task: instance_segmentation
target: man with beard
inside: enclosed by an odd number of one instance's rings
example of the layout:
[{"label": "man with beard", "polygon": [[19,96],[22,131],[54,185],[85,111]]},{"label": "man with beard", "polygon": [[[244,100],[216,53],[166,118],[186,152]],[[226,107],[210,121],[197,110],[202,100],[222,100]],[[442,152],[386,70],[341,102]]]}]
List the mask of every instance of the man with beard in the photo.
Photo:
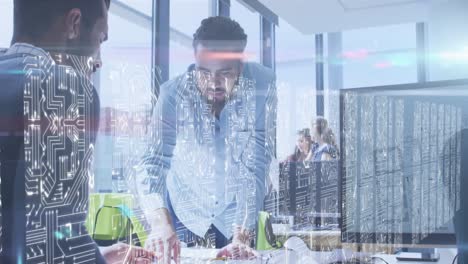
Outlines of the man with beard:
[{"label": "man with beard", "polygon": [[14,34],[11,47],[0,56],[0,86],[2,90],[0,97],[0,164],[1,186],[1,220],[2,228],[0,262],[5,263],[146,263],[152,259],[152,254],[142,249],[121,244],[99,249],[87,232],[84,225],[87,213],[89,189],[93,184],[93,152],[99,120],[99,98],[90,79],[97,65],[100,46],[108,38],[108,11],[111,0],[14,0]]},{"label": "man with beard", "polygon": [[202,246],[219,249],[218,257],[241,259],[253,258],[257,254],[251,249],[258,212],[262,210],[265,193],[265,183],[271,160],[274,155],[276,108],[276,97],[275,76],[271,70],[256,63],[249,63],[244,60],[249,55],[244,52],[247,42],[247,36],[240,25],[229,18],[219,16],[205,19],[194,35],[193,43],[195,64],[189,66],[186,73],[162,85],[160,94],[153,116],[153,133],[154,141],[140,166],[136,168],[134,191],[140,195],[140,203],[153,228],[147,246],[163,255],[165,264],[170,263],[171,257],[177,260],[180,253],[180,242],[193,246]]}]

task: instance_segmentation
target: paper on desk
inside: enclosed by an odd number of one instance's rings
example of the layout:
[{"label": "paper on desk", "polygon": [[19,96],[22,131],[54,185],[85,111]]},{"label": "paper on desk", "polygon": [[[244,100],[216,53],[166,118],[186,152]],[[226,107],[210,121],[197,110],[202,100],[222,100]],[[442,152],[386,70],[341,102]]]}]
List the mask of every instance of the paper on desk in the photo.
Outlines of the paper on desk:
[{"label": "paper on desk", "polygon": [[205,263],[214,264],[254,264],[262,264],[261,259],[249,260],[242,261],[238,260],[216,260],[216,256],[219,250],[219,249],[194,248],[182,248],[181,255],[181,263],[184,264],[207,264]]},{"label": "paper on desk", "polygon": [[183,258],[202,259],[208,260],[213,259],[215,259],[219,249],[196,248],[182,248],[181,251],[181,257]]},{"label": "paper on desk", "polygon": [[272,264],[284,264],[309,263],[313,264],[315,262],[305,262],[297,261],[297,254],[289,250],[283,249],[264,251],[259,252],[260,256],[258,258],[251,260],[215,260],[218,249],[191,248],[182,248],[181,256],[181,260],[182,264],[204,264],[208,263],[213,264],[261,264],[265,263]]},{"label": "paper on desk", "polygon": [[[294,259],[292,263],[301,263],[313,264],[326,263],[330,262],[330,253],[326,252],[321,252],[311,251],[304,241],[298,237],[290,237],[283,245],[289,250],[286,252],[292,251],[295,255]],[[291,257],[286,257],[290,260],[291,260]]]}]

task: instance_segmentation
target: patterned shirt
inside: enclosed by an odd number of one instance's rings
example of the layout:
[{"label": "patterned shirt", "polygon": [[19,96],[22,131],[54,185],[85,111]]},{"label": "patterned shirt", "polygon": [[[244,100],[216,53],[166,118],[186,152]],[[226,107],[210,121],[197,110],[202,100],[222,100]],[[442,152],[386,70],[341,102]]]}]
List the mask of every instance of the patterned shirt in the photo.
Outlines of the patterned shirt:
[{"label": "patterned shirt", "polygon": [[93,162],[93,153],[99,117],[99,99],[93,85],[88,78],[91,70],[89,58],[66,55],[54,57],[40,48],[28,44],[18,43],[8,49],[0,58],[0,80],[2,91],[0,106],[3,120],[0,124],[0,162],[2,213],[1,221],[2,227],[0,262],[5,263],[70,263],[76,261],[83,263],[105,263],[97,247],[84,226],[88,208],[89,187],[94,183]]},{"label": "patterned shirt", "polygon": [[167,207],[165,196],[169,196],[175,212],[181,222],[191,231],[202,238],[212,223],[228,238],[232,235],[233,226],[242,226],[253,229],[258,212],[262,209],[265,190],[265,182],[275,147],[276,93],[273,74],[261,65],[247,63],[244,67],[244,71],[234,89],[233,95],[226,103],[218,120],[212,113],[212,109],[197,87],[192,66],[187,73],[163,85],[161,89],[161,94],[154,112],[153,141],[147,155],[137,171],[134,186],[140,197],[140,204],[148,215],[158,207]]}]

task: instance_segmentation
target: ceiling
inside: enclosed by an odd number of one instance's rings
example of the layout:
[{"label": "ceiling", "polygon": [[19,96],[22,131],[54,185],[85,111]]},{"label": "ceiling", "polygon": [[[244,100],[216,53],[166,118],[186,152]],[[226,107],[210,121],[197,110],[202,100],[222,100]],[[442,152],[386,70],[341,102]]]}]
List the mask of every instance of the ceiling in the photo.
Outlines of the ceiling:
[{"label": "ceiling", "polygon": [[403,23],[426,21],[430,10],[431,4],[443,2],[448,0],[258,0],[279,16],[304,34],[311,34],[325,32],[334,32],[352,29]]}]

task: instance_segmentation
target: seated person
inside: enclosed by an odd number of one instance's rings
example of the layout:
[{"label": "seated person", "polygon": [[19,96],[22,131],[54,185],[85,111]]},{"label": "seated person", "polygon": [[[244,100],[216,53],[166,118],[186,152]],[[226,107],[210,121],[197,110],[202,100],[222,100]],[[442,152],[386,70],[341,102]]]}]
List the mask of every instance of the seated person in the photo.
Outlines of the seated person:
[{"label": "seated person", "polygon": [[335,140],[335,136],[332,130],[328,126],[328,122],[325,118],[321,117],[317,117],[315,121],[312,126],[313,136],[314,143],[312,147],[312,159],[310,160],[317,161],[326,161],[335,160],[339,158],[339,154],[337,145]]},{"label": "seated person", "polygon": [[299,130],[297,134],[298,135],[297,140],[297,141],[294,153],[288,157],[286,161],[289,162],[301,162],[311,160],[312,156],[312,146],[314,142],[312,140],[310,133],[310,129],[306,128],[305,129]]},{"label": "seated person", "polygon": [[193,45],[195,58],[195,64],[189,66],[186,73],[162,85],[161,92],[153,115],[154,141],[141,164],[135,169],[136,184],[133,185],[140,198],[140,204],[153,229],[148,245],[163,255],[164,263],[170,263],[171,257],[178,259],[181,241],[190,246],[203,246],[220,249],[218,256],[240,259],[253,257],[256,253],[250,248],[258,214],[263,208],[266,178],[270,162],[274,153],[276,109],[276,90],[274,84],[275,77],[273,71],[255,63],[248,63],[243,60],[247,37],[242,28],[237,22],[225,17],[211,17],[202,21],[201,25],[194,35]]},{"label": "seated person", "polygon": [[[449,183],[454,181],[454,179],[446,178],[444,179],[445,187],[447,193],[447,197],[451,197],[450,206],[455,209],[454,221],[455,231],[455,235],[456,237],[458,250],[457,263],[463,264],[468,262],[468,230],[467,226],[468,216],[468,192],[464,191],[456,191],[457,195],[449,195],[454,192]],[[449,141],[455,141],[458,136],[461,140],[460,151],[462,160],[461,161],[461,172],[459,185],[461,190],[464,190],[464,187],[468,186],[468,180],[467,167],[462,165],[466,163],[466,159],[468,152],[468,129],[462,129],[459,133],[448,141],[442,153],[449,153],[445,148],[455,144]],[[447,158],[441,155],[441,161],[446,163]]]}]

